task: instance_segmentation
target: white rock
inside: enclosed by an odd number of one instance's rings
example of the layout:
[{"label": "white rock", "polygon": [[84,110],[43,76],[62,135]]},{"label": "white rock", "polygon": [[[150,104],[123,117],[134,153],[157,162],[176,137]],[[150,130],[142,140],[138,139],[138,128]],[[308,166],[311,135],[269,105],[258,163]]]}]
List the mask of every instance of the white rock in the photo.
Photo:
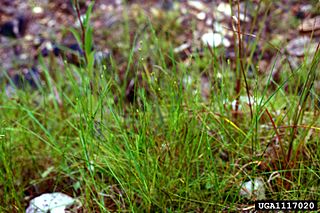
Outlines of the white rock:
[{"label": "white rock", "polygon": [[222,2],[218,5],[217,10],[218,11],[224,14],[225,15],[230,17],[232,14],[232,9],[230,5],[230,4]]},{"label": "white rock", "polygon": [[[261,100],[261,98],[257,98],[257,97],[250,96],[250,103],[249,100],[248,96],[244,95],[245,96],[240,96],[239,103],[238,107],[240,107],[237,109],[242,109],[242,106],[249,106],[250,104],[253,105],[260,104]],[[236,106],[237,100],[233,100],[231,103],[232,109],[235,110],[236,110]],[[229,103],[227,101],[227,99],[225,103]]]},{"label": "white rock", "polygon": [[251,20],[249,16],[245,16],[245,14],[241,13],[239,15],[240,20],[246,22],[250,22]]},{"label": "white rock", "polygon": [[213,22],[212,18],[208,17],[210,18],[207,18],[205,22],[207,26],[210,26],[211,27]]},{"label": "white rock", "polygon": [[181,45],[180,46],[175,48],[174,51],[174,53],[178,53],[183,51],[189,48],[190,46],[190,44],[189,43],[185,43]]},{"label": "white rock", "polygon": [[32,11],[34,14],[42,14],[44,11],[42,7],[37,6],[33,8]]},{"label": "white rock", "polygon": [[254,181],[249,181],[242,183],[240,192],[239,193],[240,195],[250,199],[253,197],[258,200],[261,200],[266,198],[265,193],[265,189],[264,185],[263,178],[255,178]]},{"label": "white rock", "polygon": [[208,44],[211,47],[219,47],[217,46],[221,45],[222,41],[222,35],[218,33],[214,33],[210,32],[208,33],[204,33],[206,34],[202,35],[201,39],[205,46],[206,45]]},{"label": "white rock", "polygon": [[289,54],[293,56],[297,56],[300,57],[305,55],[305,53],[309,52],[309,54],[314,54],[315,50],[316,52],[317,44],[313,42],[312,42],[310,38],[306,36],[300,36],[302,37],[297,37],[293,39],[287,44],[286,49]]},{"label": "white rock", "polygon": [[313,6],[310,4],[305,4],[307,5],[302,5],[300,9],[302,10],[300,11],[307,13],[305,12],[310,12],[312,10]]},{"label": "white rock", "polygon": [[223,39],[222,43],[224,47],[230,47],[231,46],[231,42],[226,38],[223,38]]},{"label": "white rock", "polygon": [[229,40],[225,38],[219,33],[216,33],[210,32],[202,35],[201,39],[204,45],[209,45],[211,47],[217,47],[221,45],[221,44],[226,47],[229,47],[231,44]]},{"label": "white rock", "polygon": [[200,1],[194,0],[190,0],[192,1],[188,1],[188,5],[196,9],[201,11],[204,10],[205,10],[206,6]]},{"label": "white rock", "polygon": [[218,22],[214,22],[213,25],[214,31],[218,33],[222,33],[224,30],[223,26]]},{"label": "white rock", "polygon": [[[232,15],[232,7],[227,3],[222,2],[218,5],[217,10],[217,11],[223,14],[228,17],[231,17]],[[246,15],[240,12],[239,17],[240,20],[242,21],[249,22],[251,20],[250,17],[246,16],[244,16]],[[239,12],[235,11],[234,15],[237,17],[238,17],[237,13]]]},{"label": "white rock", "polygon": [[56,192],[52,193],[46,193],[33,199],[30,201],[29,206],[26,210],[26,213],[41,213],[45,212],[56,213],[65,213],[65,208],[66,208],[74,204],[76,200],[69,196],[65,194],[59,192]]},{"label": "white rock", "polygon": [[206,13],[205,12],[201,12],[196,15],[197,19],[202,21],[205,20],[206,16]]}]

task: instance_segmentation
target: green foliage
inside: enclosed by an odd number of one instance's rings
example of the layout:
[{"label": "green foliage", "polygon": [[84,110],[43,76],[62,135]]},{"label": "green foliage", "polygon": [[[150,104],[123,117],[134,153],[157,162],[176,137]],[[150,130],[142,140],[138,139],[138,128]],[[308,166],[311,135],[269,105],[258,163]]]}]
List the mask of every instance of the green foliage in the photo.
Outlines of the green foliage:
[{"label": "green foliage", "polygon": [[[240,96],[241,112],[235,119],[232,102],[237,98],[235,92],[236,79],[231,62],[223,59],[223,49],[212,50],[220,60],[216,60],[206,46],[203,55],[187,56],[189,65],[173,51],[175,41],[171,41],[159,27],[162,20],[151,20],[144,16],[138,18],[146,22],[146,26],[137,31],[133,40],[127,39],[119,59],[113,57],[109,65],[95,64],[93,47],[93,30],[90,22],[94,2],[89,7],[83,22],[85,33],[85,43],[83,47],[87,57],[86,65],[78,67],[66,63],[62,70],[57,66],[54,74],[49,72],[46,62],[40,58],[46,86],[37,91],[17,90],[13,98],[7,97],[5,93],[0,93],[0,190],[1,212],[23,211],[26,206],[25,198],[28,192],[36,189],[40,193],[51,191],[62,191],[79,198],[85,210],[91,212],[123,211],[144,212],[238,211],[244,205],[251,205],[252,201],[239,196],[240,185],[243,181],[262,176],[266,184],[268,199],[315,199],[319,198],[319,125],[319,109],[311,102],[319,97],[312,92],[319,67],[319,51],[314,57],[310,65],[306,60],[299,70],[294,70],[271,90],[273,65],[266,76],[255,75],[249,82],[255,102],[251,121],[248,103],[241,98],[246,97],[244,85]],[[295,93],[286,94],[285,85],[295,87],[295,77],[301,75],[303,80],[303,90],[300,96]],[[182,28],[174,15],[169,16],[166,28],[173,35]],[[279,156],[267,156],[275,140],[280,148]],[[208,97],[203,96],[203,75],[209,80]],[[83,45],[80,31],[70,28],[78,43]],[[128,86],[132,80],[132,101],[127,97]],[[134,21],[128,18],[127,23],[120,26],[129,30]],[[251,58],[257,45],[253,43],[249,52]],[[269,179],[278,173],[278,178]]]}]

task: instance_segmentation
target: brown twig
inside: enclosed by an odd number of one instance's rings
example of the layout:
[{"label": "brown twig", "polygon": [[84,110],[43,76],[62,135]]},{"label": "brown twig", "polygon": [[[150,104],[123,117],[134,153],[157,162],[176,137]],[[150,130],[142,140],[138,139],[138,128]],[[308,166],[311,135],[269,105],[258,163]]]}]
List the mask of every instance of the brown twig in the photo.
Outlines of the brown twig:
[{"label": "brown twig", "polygon": [[280,145],[282,154],[285,159],[285,155],[283,143],[282,143],[280,135],[278,131],[278,129],[270,113],[266,107],[265,111],[267,114],[271,122],[277,137]]},{"label": "brown twig", "polygon": [[[253,113],[251,101],[249,88],[245,72],[243,62],[243,57],[242,52],[243,54],[242,41],[241,36],[240,13],[240,4],[239,0],[238,0],[237,4],[238,10],[237,24],[237,28],[238,34],[237,32],[238,40],[238,46],[240,67],[242,74],[244,78],[246,89],[247,94],[249,103],[250,110],[251,120],[253,119]],[[237,96],[236,103],[236,112],[238,111],[239,105],[239,96],[241,88],[241,75],[240,75],[237,80],[236,89]]]}]

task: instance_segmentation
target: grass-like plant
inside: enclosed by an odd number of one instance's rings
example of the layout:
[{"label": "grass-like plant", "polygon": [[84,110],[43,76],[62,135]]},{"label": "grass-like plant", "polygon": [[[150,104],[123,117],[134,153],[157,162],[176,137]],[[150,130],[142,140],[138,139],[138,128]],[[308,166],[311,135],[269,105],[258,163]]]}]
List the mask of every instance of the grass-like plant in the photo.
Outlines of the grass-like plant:
[{"label": "grass-like plant", "polygon": [[[138,17],[131,18],[124,12],[124,21],[115,26],[117,30],[124,32],[121,37],[111,37],[106,43],[111,47],[118,41],[123,43],[121,51],[106,64],[95,63],[94,31],[89,18],[95,15],[93,11],[94,1],[88,8],[86,15],[82,18],[77,0],[73,4],[80,23],[80,29],[69,28],[83,50],[83,62],[79,67],[66,63],[62,66],[50,67],[50,63],[43,58],[39,58],[43,74],[43,81],[39,90],[15,90],[15,94],[9,98],[5,93],[0,93],[0,212],[23,212],[30,197],[46,192],[61,191],[79,199],[85,212],[127,211],[132,212],[189,212],[238,211],[252,205],[255,198],[247,199],[239,195],[242,182],[258,177],[264,180],[267,199],[319,199],[319,153],[319,98],[314,85],[319,79],[319,47],[311,59],[306,58],[297,70],[283,70],[283,82],[274,82],[273,75],[275,62],[270,66],[269,73],[263,76],[256,74],[251,78],[246,76],[249,69],[256,68],[253,54],[261,38],[262,30],[254,36],[254,41],[245,52],[243,37],[252,36],[252,32],[245,33],[239,23],[235,23],[235,51],[237,55],[235,61],[226,60],[223,49],[204,46],[202,54],[195,52],[187,57],[186,64],[174,50],[176,43],[175,37],[185,30],[178,21],[176,11],[169,11],[167,16],[159,20],[150,18],[137,9]],[[266,48],[271,48],[280,59],[287,57],[266,41]],[[209,82],[209,94],[204,98],[202,77]],[[284,88],[297,88],[296,79],[303,79],[301,93]],[[265,21],[254,16],[254,22]],[[237,106],[231,106],[234,99]]]}]

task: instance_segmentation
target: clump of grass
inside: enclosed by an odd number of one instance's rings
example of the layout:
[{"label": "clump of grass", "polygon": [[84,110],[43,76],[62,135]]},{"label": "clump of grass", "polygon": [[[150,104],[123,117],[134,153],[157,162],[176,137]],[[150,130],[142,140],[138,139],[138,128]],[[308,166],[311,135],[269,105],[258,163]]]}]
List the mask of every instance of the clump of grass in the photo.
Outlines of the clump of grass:
[{"label": "clump of grass", "polygon": [[[55,79],[46,66],[46,62],[41,60],[46,84],[39,91],[19,90],[12,99],[1,93],[0,161],[1,165],[0,179],[1,211],[6,212],[23,211],[27,204],[28,197],[51,191],[61,191],[80,198],[85,210],[91,212],[120,211],[148,212],[167,211],[235,211],[254,202],[238,196],[242,181],[262,176],[266,184],[268,199],[316,199],[319,195],[319,143],[317,139],[319,132],[318,108],[308,101],[312,98],[319,98],[312,91],[314,82],[319,79],[315,71],[319,66],[319,51],[314,56],[311,64],[306,63],[280,83],[275,90],[270,90],[272,73],[262,79],[258,76],[247,81],[247,87],[243,86],[243,80],[237,82],[237,78],[246,73],[250,66],[238,66],[238,75],[233,73],[232,62],[223,59],[222,52],[205,49],[203,56],[189,56],[192,65],[188,66],[174,53],[171,41],[157,29],[157,21],[141,16],[139,21],[144,20],[146,25],[133,39],[127,38],[125,48],[130,47],[129,51],[123,54],[126,66],[120,67],[116,58],[112,58],[109,66],[95,64],[92,47],[92,31],[90,27],[89,10],[80,32],[72,31],[86,53],[83,66],[77,67],[66,63],[62,70],[56,70]],[[304,75],[302,95],[292,94],[285,96],[284,85],[296,83],[292,79],[299,74]],[[203,97],[201,77],[204,73],[210,80],[210,94],[206,101]],[[238,99],[238,116],[235,117],[230,101]],[[241,96],[250,94],[252,106],[241,102]],[[123,27],[130,31],[127,21]],[[241,53],[237,59],[243,63]],[[265,84],[259,84],[264,79]]]}]

